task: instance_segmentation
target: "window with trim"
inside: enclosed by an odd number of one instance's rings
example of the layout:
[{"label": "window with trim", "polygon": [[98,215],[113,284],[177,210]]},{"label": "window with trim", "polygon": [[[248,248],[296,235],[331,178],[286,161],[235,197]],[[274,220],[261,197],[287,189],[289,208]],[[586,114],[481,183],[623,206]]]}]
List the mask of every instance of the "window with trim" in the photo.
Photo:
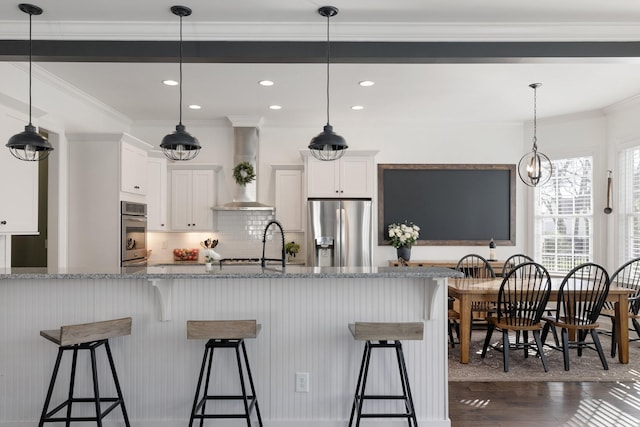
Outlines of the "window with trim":
[{"label": "window with trim", "polygon": [[640,146],[635,146],[622,151],[620,154],[620,174],[619,185],[620,191],[619,196],[618,222],[620,231],[617,235],[621,237],[618,258],[619,256],[618,265],[621,265],[627,261],[640,256]]},{"label": "window with trim", "polygon": [[593,257],[593,157],[578,157],[552,161],[553,173],[548,183],[535,189],[534,237],[535,245],[535,259],[542,264],[552,273],[566,273],[579,264],[590,261]]}]

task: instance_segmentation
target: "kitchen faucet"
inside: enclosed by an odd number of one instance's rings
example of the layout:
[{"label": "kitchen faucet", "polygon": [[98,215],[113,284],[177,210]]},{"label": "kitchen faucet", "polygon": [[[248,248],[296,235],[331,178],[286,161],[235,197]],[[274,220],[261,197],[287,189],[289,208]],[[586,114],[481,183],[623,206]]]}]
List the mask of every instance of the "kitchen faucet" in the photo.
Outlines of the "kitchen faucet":
[{"label": "kitchen faucet", "polygon": [[[263,241],[263,248],[262,252],[261,265],[263,269],[266,265],[266,261],[281,261],[283,269],[285,268],[285,238],[283,228],[281,224],[276,220],[272,220],[267,223],[264,231],[263,238],[262,243]],[[274,223],[280,230],[282,238],[281,259],[271,258],[265,258],[266,237],[269,227]]]}]

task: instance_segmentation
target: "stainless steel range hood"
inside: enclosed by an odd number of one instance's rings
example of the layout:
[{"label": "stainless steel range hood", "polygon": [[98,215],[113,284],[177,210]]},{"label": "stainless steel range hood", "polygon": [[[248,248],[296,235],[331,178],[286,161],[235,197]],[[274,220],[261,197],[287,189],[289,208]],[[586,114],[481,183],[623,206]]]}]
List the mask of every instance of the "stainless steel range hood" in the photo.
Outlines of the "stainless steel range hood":
[{"label": "stainless steel range hood", "polygon": [[[248,162],[253,165],[257,176],[257,161],[259,137],[259,128],[256,126],[234,126],[234,144],[233,163],[234,167],[241,162]],[[242,211],[269,210],[273,211],[274,207],[263,204],[256,201],[257,187],[258,178],[245,186],[238,185],[231,177],[234,186],[233,191],[233,201],[220,206],[215,207],[214,210],[225,211]]]}]

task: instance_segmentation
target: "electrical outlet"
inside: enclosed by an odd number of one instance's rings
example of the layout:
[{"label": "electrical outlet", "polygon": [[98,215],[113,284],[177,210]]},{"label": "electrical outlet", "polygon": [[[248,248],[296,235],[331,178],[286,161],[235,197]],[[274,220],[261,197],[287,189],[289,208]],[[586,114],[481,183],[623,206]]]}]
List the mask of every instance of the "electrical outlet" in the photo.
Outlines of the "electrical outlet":
[{"label": "electrical outlet", "polygon": [[163,240],[162,243],[162,249],[167,249],[168,247],[168,242],[165,240]]},{"label": "electrical outlet", "polygon": [[298,393],[308,393],[309,391],[309,373],[307,372],[297,372],[295,375],[295,391]]}]

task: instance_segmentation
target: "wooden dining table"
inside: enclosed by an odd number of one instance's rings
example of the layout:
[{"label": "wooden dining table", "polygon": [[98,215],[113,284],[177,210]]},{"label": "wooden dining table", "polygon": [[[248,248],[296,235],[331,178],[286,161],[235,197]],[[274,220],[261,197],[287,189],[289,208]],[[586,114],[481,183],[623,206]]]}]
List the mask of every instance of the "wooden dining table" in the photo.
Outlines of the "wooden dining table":
[{"label": "wooden dining table", "polygon": [[[473,302],[496,302],[502,281],[502,278],[492,279],[448,278],[448,294],[459,301],[459,318],[460,362],[466,364],[470,362],[470,347],[472,306]],[[618,349],[618,358],[620,363],[629,364],[628,298],[634,291],[626,288],[610,286],[606,301],[612,301],[615,305],[615,330]],[[551,278],[552,287],[549,301],[557,301],[562,278]]]}]

